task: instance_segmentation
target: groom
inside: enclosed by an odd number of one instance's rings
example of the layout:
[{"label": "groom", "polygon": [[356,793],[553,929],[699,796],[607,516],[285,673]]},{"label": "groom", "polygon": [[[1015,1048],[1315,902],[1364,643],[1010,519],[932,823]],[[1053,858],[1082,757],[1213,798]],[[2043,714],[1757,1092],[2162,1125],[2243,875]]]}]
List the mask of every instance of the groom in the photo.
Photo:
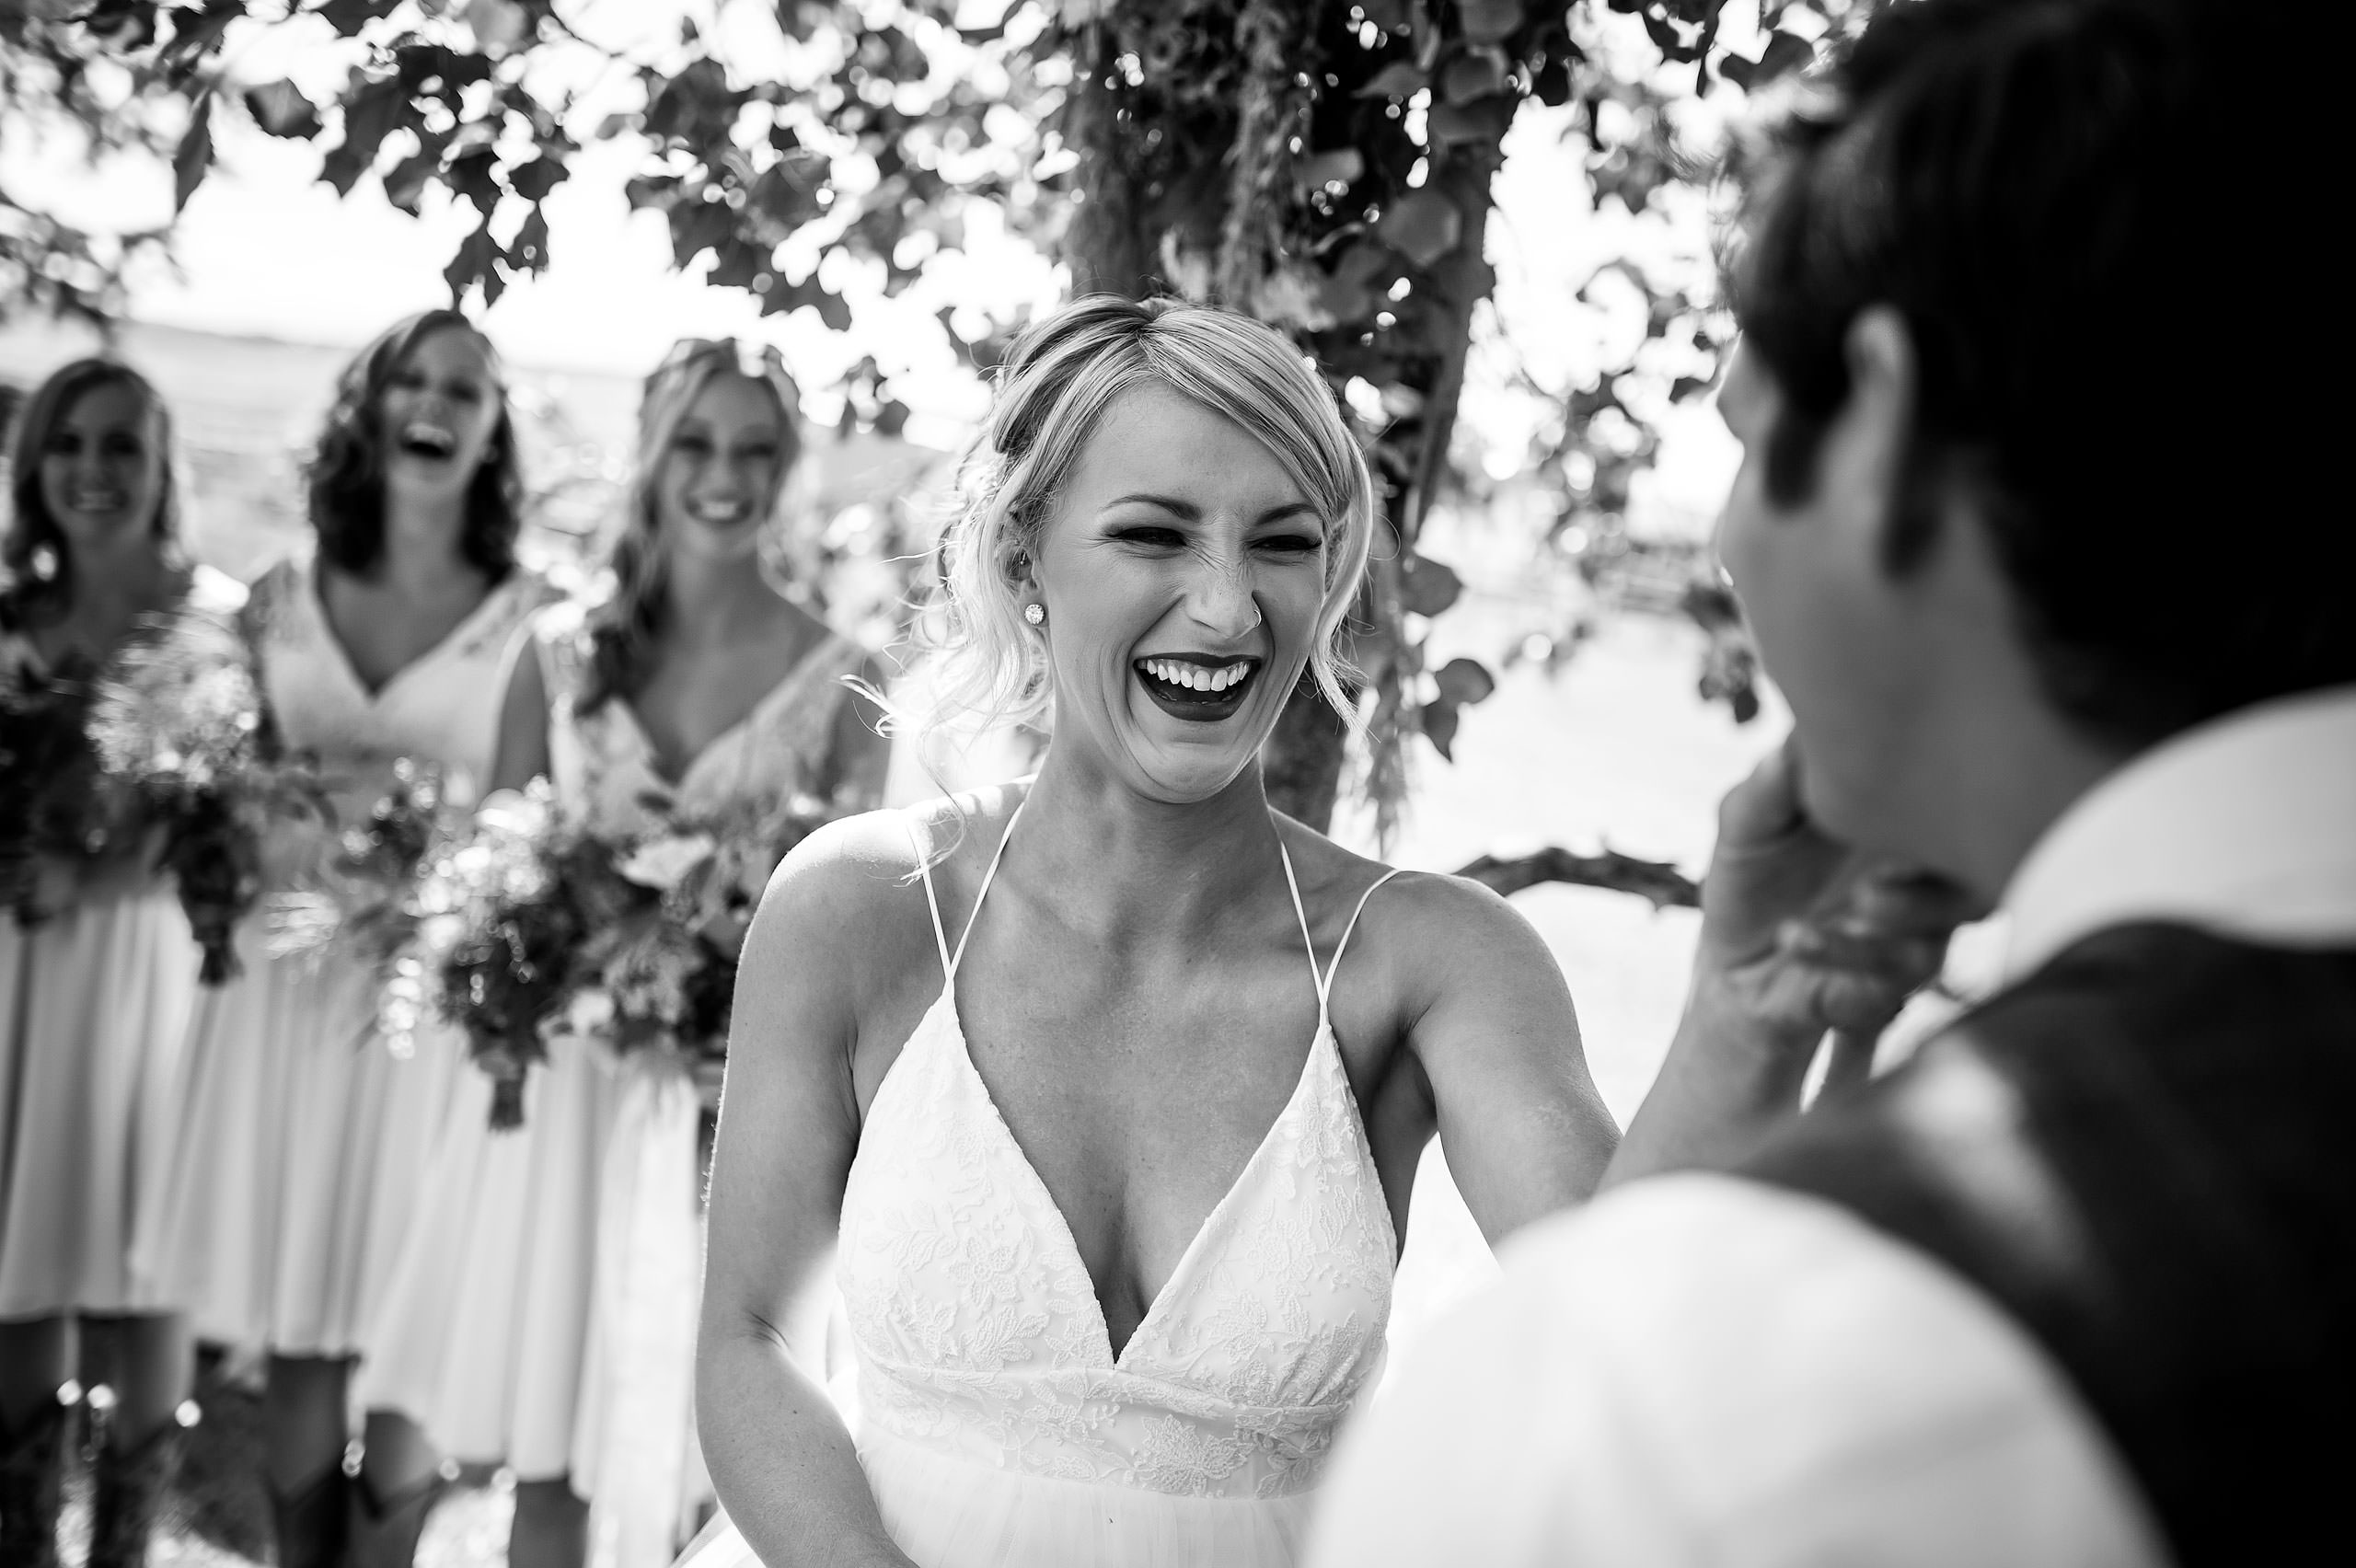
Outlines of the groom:
[{"label": "groom", "polygon": [[[1743,334],[1719,400],[1746,456],[1721,525],[1721,552],[1796,721],[1796,764],[1773,765],[1729,806],[1717,880],[1814,833],[1948,874],[2007,914],[2005,987],[1897,1071],[1782,1124],[1761,1148],[1629,1187],[1531,1229],[1506,1251],[1504,1282],[1433,1335],[1344,1449],[1322,1511],[1317,1568],[1432,1564],[2143,1563],[2281,1560],[2334,1536],[2356,1387],[2356,614],[2346,507],[2295,422],[2320,418],[2327,350],[2277,336],[2307,266],[2286,232],[2324,191],[2298,177],[2271,52],[2296,34],[2270,5],[2196,0],[1918,0],[1882,8],[1845,58],[1743,161],[1747,200],[1731,280]],[[1727,921],[1730,894],[1705,925],[1701,978],[1769,909]]]}]

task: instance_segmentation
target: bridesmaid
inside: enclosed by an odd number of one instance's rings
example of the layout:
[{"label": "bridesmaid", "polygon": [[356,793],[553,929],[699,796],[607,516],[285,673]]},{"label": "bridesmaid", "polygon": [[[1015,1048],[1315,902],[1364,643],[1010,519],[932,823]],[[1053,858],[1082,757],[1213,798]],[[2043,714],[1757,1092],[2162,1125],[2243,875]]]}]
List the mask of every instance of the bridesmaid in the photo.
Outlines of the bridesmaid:
[{"label": "bridesmaid", "polygon": [[[407,1482],[421,1442],[405,1419],[371,1411],[362,1463],[346,1487],[349,1384],[412,1213],[461,1062],[454,1039],[428,1031],[398,1052],[375,1031],[376,976],[364,964],[337,959],[271,962],[259,929],[240,933],[245,978],[201,997],[190,1034],[178,1140],[157,1201],[144,1212],[135,1261],[159,1299],[188,1304],[201,1336],[266,1348],[265,1455],[282,1568],[407,1560],[433,1489]],[[307,474],[316,560],[281,562],[257,580],[243,620],[276,724],[289,746],[315,751],[342,781],[339,804],[364,812],[400,755],[446,766],[460,798],[492,768],[502,690],[543,585],[514,560],[521,490],[512,421],[493,350],[460,313],[437,309],[398,322],[347,366]],[[278,853],[305,854],[305,836],[290,829]]]},{"label": "bridesmaid", "polygon": [[[584,1561],[594,1510],[602,1561],[668,1562],[687,1458],[696,1261],[699,1255],[696,1090],[676,1063],[642,1053],[619,1065],[602,1043],[560,1037],[528,1078],[523,1127],[490,1132],[491,1079],[472,1073],[462,1085],[362,1380],[367,1402],[408,1411],[444,1450],[469,1463],[505,1462],[519,1477],[508,1559],[514,1568],[563,1568]],[[880,794],[885,745],[844,688],[844,675],[881,676],[873,661],[780,593],[756,557],[801,447],[796,392],[774,350],[694,340],[678,345],[647,381],[611,599],[591,611],[558,605],[538,619],[538,660],[523,662],[508,692],[497,780],[508,785],[551,774],[561,812],[617,836],[647,824],[650,797],[694,815],[804,791],[872,805]]]},{"label": "bridesmaid", "polygon": [[[134,841],[66,883],[64,902],[29,928],[0,913],[0,1562],[52,1564],[67,1412],[59,1396],[73,1374],[77,1328],[87,1380],[111,1390],[111,1416],[96,1456],[89,1563],[103,1568],[143,1562],[153,1512],[178,1463],[181,1426],[175,1416],[191,1383],[191,1342],[180,1314],[134,1309],[126,1260],[135,1176],[154,1155],[198,970],[194,947],[171,889],[142,867]],[[243,592],[222,574],[191,567],[179,548],[167,410],[146,380],[120,363],[88,358],[61,368],[30,397],[12,453],[12,516],[0,548],[0,682],[88,680],[102,674],[146,620],[187,605],[230,614]]]}]

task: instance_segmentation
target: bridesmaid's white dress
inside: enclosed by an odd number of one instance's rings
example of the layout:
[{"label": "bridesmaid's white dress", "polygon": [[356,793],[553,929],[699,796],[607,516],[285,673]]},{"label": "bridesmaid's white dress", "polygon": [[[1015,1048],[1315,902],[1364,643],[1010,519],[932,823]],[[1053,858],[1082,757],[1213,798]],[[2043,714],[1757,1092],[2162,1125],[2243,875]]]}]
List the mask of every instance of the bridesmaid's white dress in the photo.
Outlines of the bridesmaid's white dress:
[{"label": "bridesmaid's white dress", "polygon": [[[187,1041],[173,1136],[141,1211],[132,1262],[144,1301],[191,1311],[200,1337],[301,1357],[361,1354],[445,1116],[463,1051],[455,1032],[428,1024],[399,1055],[376,1032],[377,977],[369,966],[338,959],[271,961],[263,920],[250,918],[239,932],[240,977],[200,996]],[[400,755],[445,765],[460,793],[491,771],[505,685],[545,584],[522,570],[510,574],[449,636],[372,692],[359,677],[329,627],[309,563],[284,561],[254,582],[247,614],[265,694],[286,745],[315,751],[345,787],[339,803],[364,811]]]},{"label": "bridesmaid's white dress", "polygon": [[[593,1562],[667,1562],[674,1549],[688,1456],[695,1302],[701,1251],[698,1157],[699,1106],[691,1080],[675,1066],[639,1055],[618,1060],[602,1042],[560,1036],[526,1078],[525,1124],[506,1133],[490,1130],[491,1079],[469,1068],[463,1077],[360,1384],[364,1402],[409,1413],[445,1452],[468,1462],[503,1461],[527,1481],[570,1476],[575,1492],[592,1500]],[[844,638],[828,636],[735,725],[714,739],[676,781],[665,778],[629,703],[613,698],[584,713],[576,705],[587,674],[587,640],[576,605],[546,610],[535,631],[550,697],[550,763],[560,811],[599,832],[621,836],[653,825],[652,801],[690,817],[811,790],[825,768],[836,716],[864,653]]]},{"label": "bridesmaid's white dress", "polygon": [[[998,1111],[966,1049],[953,992],[957,963],[934,904],[933,916],[945,976],[942,991],[889,1069],[870,1107],[843,1200],[837,1266],[858,1370],[853,1436],[888,1534],[920,1568],[1288,1568],[1300,1554],[1314,1488],[1338,1428],[1382,1361],[1396,1251],[1392,1222],[1325,1006],[1342,948],[1322,975],[1309,952],[1320,1018],[1294,1092],[1117,1356],[1091,1279],[1065,1220]],[[743,1538],[725,1528],[690,1553],[690,1568],[739,1568],[754,1560]]]},{"label": "bridesmaid's white dress", "polygon": [[[175,1078],[201,960],[170,882],[151,876],[119,879],[29,928],[0,911],[0,1321],[44,1318],[63,1313],[117,1314],[136,1309],[127,1262],[141,1181],[169,1137]],[[189,610],[226,617],[245,597],[242,587],[208,567],[197,569],[186,601]],[[38,667],[39,657],[24,639],[0,640],[0,663]]]}]

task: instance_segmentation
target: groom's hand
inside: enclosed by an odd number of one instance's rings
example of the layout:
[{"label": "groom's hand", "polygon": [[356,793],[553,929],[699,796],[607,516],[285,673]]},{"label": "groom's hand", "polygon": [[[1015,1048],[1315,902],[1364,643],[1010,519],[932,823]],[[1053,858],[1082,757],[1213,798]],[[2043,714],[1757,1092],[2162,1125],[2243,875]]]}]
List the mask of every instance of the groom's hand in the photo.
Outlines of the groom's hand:
[{"label": "groom's hand", "polygon": [[1753,1041],[1779,1053],[1811,1054],[1828,1030],[1871,1038],[1894,1018],[1912,992],[1938,975],[1953,928],[1975,913],[1962,891],[1939,877],[1869,860],[1823,832],[1806,812],[1800,792],[1797,751],[1788,740],[1727,796],[1721,806],[1719,838],[1702,894],[1703,922],[1697,956],[1696,988],[1710,990],[1754,1030]]}]

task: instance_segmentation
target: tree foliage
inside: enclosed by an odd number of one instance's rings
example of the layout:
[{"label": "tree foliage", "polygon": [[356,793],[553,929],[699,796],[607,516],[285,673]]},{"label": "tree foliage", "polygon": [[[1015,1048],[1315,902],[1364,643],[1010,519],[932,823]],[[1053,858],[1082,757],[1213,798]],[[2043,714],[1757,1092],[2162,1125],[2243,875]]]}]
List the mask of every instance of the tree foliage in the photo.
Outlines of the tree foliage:
[{"label": "tree foliage", "polygon": [[[1495,679],[1470,659],[1426,669],[1427,628],[1462,592],[1455,572],[1416,550],[1433,504],[1463,480],[1450,456],[1476,315],[1496,286],[1483,247],[1508,128],[1530,101],[1575,112],[1593,200],[1642,213],[1664,188],[1691,179],[1671,125],[1676,102],[1723,78],[1747,89],[1804,65],[1844,0],[1763,0],[1764,48],[1754,59],[1721,45],[1719,0],[1016,0],[992,26],[959,28],[957,0],[774,0],[785,68],[754,79],[732,63],[709,4],[656,42],[605,42],[556,0],[0,0],[0,79],[15,119],[41,114],[78,128],[90,151],[143,147],[170,160],[180,207],[213,167],[214,129],[228,116],[324,149],[319,177],[345,194],[369,179],[409,212],[438,183],[475,213],[445,271],[454,298],[490,301],[549,261],[545,202],[593,142],[638,138],[629,202],[664,215],[676,264],[757,298],[764,312],[810,311],[837,330],[851,324],[843,271],[863,270],[895,294],[961,247],[974,202],[995,204],[1016,230],[1067,263],[1076,286],[1214,298],[1281,327],[1324,367],[1370,454],[1392,538],[1379,552],[1353,649],[1372,721],[1367,786],[1386,827],[1404,789],[1404,748],[1417,733],[1446,755],[1464,707],[1486,697]],[[1658,438],[1626,389],[1633,363],[1567,396],[1530,466],[1557,500],[1551,540],[1604,576],[1634,548],[1617,525]],[[86,235],[0,192],[0,308],[118,309],[122,269],[163,234]],[[1312,701],[1296,700],[1270,754],[1272,795],[1311,822],[1330,814],[1342,770],[1341,725]],[[241,78],[233,42],[243,29],[300,26],[334,38],[352,60],[333,97],[317,103],[292,81]],[[1678,337],[1711,360],[1727,335],[1710,306],[1624,267],[1647,303],[1647,340]],[[1701,585],[1689,605],[1714,637],[1708,683],[1745,711],[1750,672],[1722,596]],[[872,360],[852,371],[845,418],[894,432],[907,413]],[[1016,324],[944,309],[941,328],[968,363],[987,368]],[[1634,66],[1603,58],[1595,39],[1634,20],[1653,47]]]}]

